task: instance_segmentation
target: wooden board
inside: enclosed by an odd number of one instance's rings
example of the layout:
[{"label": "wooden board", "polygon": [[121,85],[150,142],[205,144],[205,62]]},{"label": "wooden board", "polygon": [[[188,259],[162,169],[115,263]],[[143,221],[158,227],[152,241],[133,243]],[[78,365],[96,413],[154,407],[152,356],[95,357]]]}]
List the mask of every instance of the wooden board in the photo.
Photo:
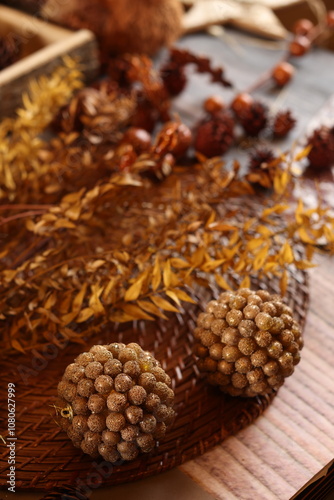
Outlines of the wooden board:
[{"label": "wooden board", "polygon": [[[334,442],[334,322],[333,318],[334,276],[334,259],[326,255],[316,257],[317,268],[310,271],[310,306],[304,334],[305,345],[302,352],[301,362],[293,376],[288,380],[270,406],[253,424],[200,457],[181,466],[182,470],[217,500],[288,500],[309,480],[333,458]],[[293,82],[280,92],[268,86],[259,91],[258,95],[274,106],[288,107],[293,110],[298,119],[296,128],[285,144],[302,143],[306,135],[321,123],[334,124],[334,54],[323,50],[316,50],[303,58],[294,60],[297,72]],[[238,81],[238,88],[242,89],[255,79],[257,75],[274,64],[279,57],[279,51],[261,41],[229,31],[221,41],[201,35],[187,37],[182,43],[204,53],[211,53],[218,63],[225,62],[226,74]],[[334,188],[332,172],[319,176],[321,191],[327,201],[334,207]],[[185,110],[189,110],[189,123],[199,111],[200,101],[196,110],[196,94],[188,95]],[[310,186],[300,194],[304,197],[315,194]],[[246,154],[240,150],[237,155],[245,160]]]}]

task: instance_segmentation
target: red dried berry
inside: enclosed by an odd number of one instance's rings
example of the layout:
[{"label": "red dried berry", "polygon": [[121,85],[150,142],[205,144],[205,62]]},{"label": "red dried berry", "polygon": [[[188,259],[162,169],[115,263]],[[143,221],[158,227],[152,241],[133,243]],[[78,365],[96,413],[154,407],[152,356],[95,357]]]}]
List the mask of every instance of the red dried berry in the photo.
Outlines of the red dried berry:
[{"label": "red dried berry", "polygon": [[249,110],[254,101],[253,97],[250,94],[246,93],[239,93],[234,99],[231,104],[231,107],[237,116],[239,116],[239,114]]},{"label": "red dried berry", "polygon": [[302,56],[310,50],[311,45],[311,41],[305,36],[301,36],[297,35],[292,41],[289,46],[289,49],[290,55],[297,57],[301,57]]},{"label": "red dried berry", "polygon": [[296,21],[294,25],[293,24],[292,32],[297,35],[307,36],[314,27],[314,25],[309,19],[303,18],[305,19],[300,19]]},{"label": "red dried berry", "polygon": [[225,108],[225,104],[223,100],[220,96],[214,95],[206,99],[203,106],[206,112],[212,115],[221,111]]},{"label": "red dried berry", "polygon": [[175,130],[176,142],[172,148],[170,152],[176,157],[181,157],[186,153],[192,142],[192,133],[188,126],[181,122]]},{"label": "red dried berry", "polygon": [[290,64],[287,62],[281,62],[281,63],[274,67],[273,71],[272,72],[272,77],[277,85],[281,87],[285,86],[291,79],[294,73],[294,67]]},{"label": "red dried berry", "polygon": [[145,129],[134,127],[130,127],[124,134],[121,142],[126,143],[131,145],[137,154],[140,154],[149,150],[151,145],[151,135]]}]

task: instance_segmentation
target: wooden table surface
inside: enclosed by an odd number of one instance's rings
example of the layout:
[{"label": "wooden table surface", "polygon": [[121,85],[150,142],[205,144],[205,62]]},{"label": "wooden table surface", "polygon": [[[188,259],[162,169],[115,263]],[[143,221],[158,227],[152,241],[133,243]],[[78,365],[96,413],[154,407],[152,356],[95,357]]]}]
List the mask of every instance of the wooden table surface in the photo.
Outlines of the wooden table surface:
[{"label": "wooden table surface", "polygon": [[[177,470],[141,482],[93,492],[91,499],[114,498],[158,499],[171,498],[206,500],[214,498],[224,500],[288,500],[334,456],[334,326],[333,309],[334,287],[334,259],[324,255],[317,257],[318,267],[310,272],[310,308],[304,334],[305,346],[302,352],[302,359],[295,372],[286,382],[271,405],[257,421],[234,437],[229,438],[202,456],[185,464]],[[268,88],[258,92],[265,100],[278,106],[291,107],[298,118],[298,125],[285,145],[303,137],[314,117],[321,115],[334,122],[334,99],[330,100],[332,112],[328,113],[329,100],[334,88],[334,54],[320,50],[316,50],[297,61],[298,71],[292,84],[280,94]],[[279,59],[281,52],[270,44],[228,30],[222,40],[205,35],[189,36],[180,41],[180,45],[211,56],[216,65],[224,64],[226,75],[236,82],[239,90],[249,86],[261,72],[273,66],[274,62]],[[176,100],[177,108],[186,122],[191,124],[202,115],[201,107],[205,97],[219,92],[227,101],[233,94],[210,83],[207,76],[193,77],[186,92]],[[40,498],[40,494],[18,492],[17,498]],[[6,493],[0,492],[0,498],[12,498]],[[242,159],[246,153],[239,153]]]},{"label": "wooden table surface", "polygon": [[[315,474],[334,457],[334,320],[333,313],[334,291],[334,258],[322,255],[315,258],[319,266],[310,272],[310,306],[304,334],[305,343],[301,361],[292,377],[288,378],[271,405],[256,422],[202,456],[183,465],[181,469],[216,499],[227,500],[288,500]],[[298,118],[298,124],[285,146],[299,140],[320,121],[334,124],[334,77],[334,53],[316,50],[302,58],[292,61],[298,69],[294,81],[280,93],[267,86],[258,92],[259,96],[275,107],[290,107]],[[261,72],[272,67],[281,54],[273,46],[235,32],[227,31],[222,41],[198,35],[184,39],[183,44],[198,52],[210,53],[215,62],[224,64],[227,76],[231,76],[241,90],[249,86]],[[196,87],[196,93],[187,93],[185,108],[199,114],[202,100],[217,90],[206,82],[202,89],[202,99],[198,101],[198,108],[190,102],[199,91],[199,81]],[[329,202],[334,206],[333,176],[323,185]]]}]

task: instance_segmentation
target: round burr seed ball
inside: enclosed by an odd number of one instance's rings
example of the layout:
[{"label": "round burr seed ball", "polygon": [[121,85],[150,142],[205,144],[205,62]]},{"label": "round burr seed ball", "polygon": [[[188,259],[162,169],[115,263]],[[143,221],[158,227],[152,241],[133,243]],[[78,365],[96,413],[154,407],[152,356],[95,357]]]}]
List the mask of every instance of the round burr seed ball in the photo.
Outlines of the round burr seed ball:
[{"label": "round burr seed ball", "polygon": [[67,367],[58,387],[58,394],[62,403],[59,414],[61,426],[76,447],[80,448],[94,458],[102,456],[104,460],[115,463],[121,460],[128,461],[135,459],[140,453],[149,453],[156,447],[173,421],[175,414],[173,407],[174,393],[171,387],[171,380],[154,357],[145,351],[136,343],[127,344],[114,343],[109,345],[98,345],[81,354]]},{"label": "round burr seed ball", "polygon": [[250,397],[267,394],[277,391],[287,377],[293,373],[295,365],[300,361],[300,350],[304,344],[301,335],[301,328],[293,317],[291,308],[284,304],[282,298],[278,295],[272,295],[266,290],[253,291],[249,289],[243,288],[235,292],[228,291],[221,294],[217,300],[213,300],[207,304],[205,311],[199,314],[194,334],[196,340],[195,351],[197,358],[197,365],[200,371],[206,374],[208,382],[220,388],[220,390],[233,396]]}]

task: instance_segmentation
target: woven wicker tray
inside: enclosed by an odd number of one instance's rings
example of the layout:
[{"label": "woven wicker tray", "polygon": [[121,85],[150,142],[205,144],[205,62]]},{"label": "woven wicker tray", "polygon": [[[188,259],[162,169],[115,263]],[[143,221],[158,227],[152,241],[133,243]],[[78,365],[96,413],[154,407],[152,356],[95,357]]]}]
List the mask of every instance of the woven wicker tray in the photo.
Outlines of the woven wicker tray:
[{"label": "woven wicker tray", "polygon": [[[160,320],[154,323],[142,322],[118,330],[110,331],[101,338],[101,334],[89,340],[88,347],[97,343],[120,341],[125,343],[135,341],[154,354],[172,378],[176,396],[177,419],[160,446],[155,452],[131,463],[117,467],[105,478],[104,485],[112,485],[139,479],[168,470],[203,453],[254,421],[269,405],[273,397],[235,398],[223,395],[200,378],[193,361],[191,331],[200,308],[211,298],[213,293],[206,290],[197,292],[198,306],[190,306],[179,314],[172,315],[168,321]],[[17,437],[16,452],[17,488],[33,487],[46,489],[67,484],[76,484],[79,478],[86,480],[94,472],[99,461],[94,461],[77,450],[54,422],[50,405],[55,402],[57,384],[66,366],[87,346],[69,345],[43,367],[38,377],[30,378],[28,386],[24,384],[17,371],[19,365],[31,366],[31,358],[22,356],[6,361],[1,365],[1,401],[7,401],[7,384],[13,381],[16,385],[16,433]],[[299,271],[291,275],[286,300],[293,309],[297,318],[304,324],[308,303],[308,282],[306,272]],[[0,466],[1,477],[5,479],[9,466],[7,460],[9,450],[2,448]],[[262,286],[275,293],[279,293],[279,285],[273,280],[269,282],[253,283],[253,287]],[[1,405],[0,413],[4,430],[7,425],[7,405]],[[0,486],[6,483],[3,479]]]}]

